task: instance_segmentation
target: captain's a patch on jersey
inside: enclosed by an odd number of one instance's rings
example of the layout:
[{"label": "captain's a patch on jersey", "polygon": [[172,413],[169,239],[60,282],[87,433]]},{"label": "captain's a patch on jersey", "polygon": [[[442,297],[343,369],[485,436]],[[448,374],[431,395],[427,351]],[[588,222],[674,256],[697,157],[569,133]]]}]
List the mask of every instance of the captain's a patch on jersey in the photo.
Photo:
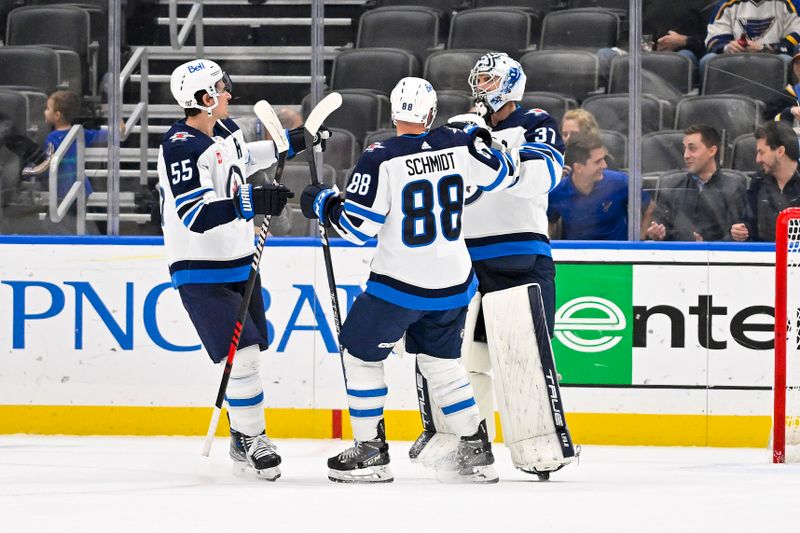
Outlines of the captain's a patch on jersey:
[{"label": "captain's a patch on jersey", "polygon": [[372,152],[375,150],[379,149],[383,149],[384,147],[381,142],[375,142],[368,146],[365,150],[367,152]]},{"label": "captain's a patch on jersey", "polygon": [[195,136],[186,132],[177,132],[170,137],[170,141],[172,142],[185,141],[189,138],[191,138]]}]

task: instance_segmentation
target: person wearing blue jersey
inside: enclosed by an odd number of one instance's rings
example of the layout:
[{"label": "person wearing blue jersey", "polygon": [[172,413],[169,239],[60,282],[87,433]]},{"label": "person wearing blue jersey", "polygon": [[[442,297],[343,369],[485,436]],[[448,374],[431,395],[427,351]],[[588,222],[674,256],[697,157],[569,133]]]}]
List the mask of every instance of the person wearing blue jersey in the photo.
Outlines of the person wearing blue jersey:
[{"label": "person wearing blue jersey", "polygon": [[356,444],[328,461],[330,480],[344,482],[392,482],[383,413],[387,392],[383,362],[405,334],[405,351],[415,354],[418,365],[460,442],[452,455],[439,465],[439,478],[445,481],[488,483],[498,481],[485,422],[481,420],[466,371],[459,361],[467,305],[478,287],[462,232],[462,213],[467,185],[488,192],[511,188],[524,191],[525,184],[518,180],[516,158],[501,147],[492,147],[488,131],[474,127],[463,129],[444,127],[429,130],[436,113],[436,93],[428,81],[412,77],[401,79],[391,94],[391,109],[398,136],[368,146],[353,169],[343,198],[326,185],[310,185],[302,192],[301,207],[305,216],[335,227],[343,238],[360,245],[377,236],[378,241],[365,291],[355,300],[341,331],[348,404]]},{"label": "person wearing blue jersey", "polygon": [[[226,358],[254,253],[254,216],[259,215],[279,215],[292,194],[285,186],[268,184],[255,188],[246,181],[250,175],[275,163],[278,155],[273,141],[245,142],[241,129],[227,116],[232,87],[229,78],[214,61],[198,59],[179,65],[171,74],[171,92],[185,112],[185,119],[178,121],[167,131],[159,148],[158,167],[162,228],[171,279],[208,354],[215,363],[222,363]],[[273,480],[280,476],[280,457],[265,432],[262,383],[259,374],[260,353],[268,347],[267,329],[259,277],[256,281],[231,373],[226,395],[231,433],[230,453],[236,474],[254,473],[262,479]],[[305,149],[302,128],[286,132],[290,143],[289,158]]]},{"label": "person wearing blue jersey", "polygon": [[[470,303],[462,351],[462,360],[468,371],[482,417],[489,422],[488,434],[493,435],[495,385],[505,433],[512,423],[518,423],[519,418],[508,414],[515,409],[526,408],[532,401],[540,413],[550,412],[541,370],[548,361],[549,338],[553,333],[555,306],[555,271],[548,234],[547,195],[562,177],[564,144],[556,122],[545,110],[520,106],[526,83],[526,75],[519,63],[504,53],[490,52],[478,59],[468,77],[477,112],[450,118],[452,124],[470,123],[491,128],[492,140],[520,153],[520,181],[526,184],[525,196],[511,189],[490,196],[476,188],[468,189],[465,201],[464,232],[467,246],[479,283],[479,292]],[[515,466],[525,472],[546,475],[572,461],[574,452],[562,418],[553,413],[555,423],[533,418],[522,420],[514,430],[517,435],[540,435],[542,439],[521,438],[520,444],[506,440]],[[430,467],[453,447],[452,430],[423,376],[418,374],[418,395],[424,430],[409,452],[411,460]],[[506,298],[516,290],[527,291],[534,283],[537,287],[527,310],[522,309],[514,316],[488,317],[499,322],[518,321],[521,332],[542,316],[547,333],[521,345],[516,345],[514,339],[491,338],[486,328],[487,318],[483,302],[487,297]],[[525,382],[505,383],[499,381],[512,374]],[[513,393],[521,388],[532,393],[521,399]],[[507,345],[511,350],[490,349],[493,342]],[[510,304],[493,307],[510,313]],[[528,300],[527,294],[513,301]]]},{"label": "person wearing blue jersey", "polygon": [[[607,151],[597,133],[576,133],[571,135],[566,148],[565,163],[572,169],[549,194],[548,216],[552,231],[557,222],[562,220],[561,238],[567,240],[628,240],[628,177],[625,173],[608,169],[606,162]],[[650,222],[653,210],[648,192],[643,190],[641,194],[643,215],[641,226],[643,235]]]}]

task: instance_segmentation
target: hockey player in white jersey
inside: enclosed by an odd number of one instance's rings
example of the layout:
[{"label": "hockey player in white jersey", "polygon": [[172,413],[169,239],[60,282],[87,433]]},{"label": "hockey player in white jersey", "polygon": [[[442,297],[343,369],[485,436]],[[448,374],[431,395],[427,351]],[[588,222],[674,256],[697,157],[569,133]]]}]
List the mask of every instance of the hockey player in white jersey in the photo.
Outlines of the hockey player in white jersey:
[{"label": "hockey player in white jersey", "polygon": [[[512,189],[491,195],[473,187],[465,200],[464,235],[479,282],[479,292],[471,302],[466,324],[462,361],[468,370],[482,416],[490,422],[489,433],[493,435],[494,410],[492,368],[505,440],[517,468],[547,478],[549,473],[573,461],[574,450],[565,422],[549,339],[553,332],[555,299],[555,271],[548,237],[547,194],[561,179],[564,146],[556,122],[542,109],[526,109],[519,105],[527,79],[519,63],[505,54],[491,52],[481,57],[470,72],[469,79],[478,115],[463,115],[451,118],[451,125],[479,124],[491,128],[495,143],[500,142],[520,152],[520,179],[526,183],[527,198]],[[418,372],[418,393],[424,431],[409,452],[412,459],[427,465],[454,445],[451,432],[423,375]]]},{"label": "hockey player in white jersey", "polygon": [[[271,140],[246,143],[236,123],[227,117],[232,88],[229,78],[215,62],[198,58],[176,68],[171,77],[171,91],[177,102],[185,111],[186,118],[175,123],[165,135],[159,149],[158,166],[162,227],[172,282],[179,292],[183,304],[208,354],[216,364],[225,360],[251,265],[254,248],[254,215],[279,215],[292,193],[282,185],[254,187],[246,182],[248,175],[276,163],[276,146]],[[280,457],[265,433],[262,384],[258,373],[260,352],[269,346],[260,283],[257,277],[226,393],[231,433],[230,455],[234,461],[234,473],[254,472],[261,478],[273,480],[280,476]],[[290,156],[305,149],[302,130],[287,132],[291,145]]]},{"label": "hockey player in white jersey", "polygon": [[517,185],[517,164],[509,153],[484,145],[489,132],[473,128],[470,133],[443,127],[428,131],[436,115],[436,93],[427,81],[414,77],[401,79],[391,94],[391,109],[398,136],[368,146],[352,172],[344,199],[326,185],[310,185],[302,192],[301,205],[304,215],[334,226],[345,239],[360,245],[377,235],[378,241],[365,291],[356,299],[341,330],[341,342],[349,409],[355,444],[328,461],[330,480],[346,482],[384,482],[392,480],[382,412],[387,394],[383,363],[397,342],[406,334],[406,352],[415,354],[420,368],[459,442],[453,455],[440,465],[442,479],[483,483],[498,481],[484,421],[481,421],[465,369],[458,361],[467,305],[478,286],[461,231],[465,185],[476,186],[487,192]]}]

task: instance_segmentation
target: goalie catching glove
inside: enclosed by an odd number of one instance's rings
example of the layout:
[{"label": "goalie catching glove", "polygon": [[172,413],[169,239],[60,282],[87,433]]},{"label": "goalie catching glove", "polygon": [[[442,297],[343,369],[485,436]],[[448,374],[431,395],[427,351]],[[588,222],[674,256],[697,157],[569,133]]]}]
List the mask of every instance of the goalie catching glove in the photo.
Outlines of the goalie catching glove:
[{"label": "goalie catching glove", "polygon": [[244,184],[234,193],[233,202],[237,217],[249,221],[256,215],[268,215],[275,216],[280,215],[289,198],[294,197],[294,193],[283,185],[279,184],[278,185],[268,184],[254,188],[251,184]]},{"label": "goalie catching glove", "polygon": [[[300,127],[289,130],[286,130],[286,135],[289,141],[289,148],[287,158],[291,160],[298,154],[302,152],[307,148],[304,136],[304,127]],[[325,152],[326,140],[332,136],[331,131],[321,125],[314,137],[313,145],[316,151]]]},{"label": "goalie catching glove", "polygon": [[309,219],[319,219],[321,224],[327,227],[331,226],[330,214],[332,209],[344,201],[339,195],[339,191],[337,187],[332,188],[323,184],[311,184],[306,186],[301,195],[300,202],[302,212],[305,217]]}]

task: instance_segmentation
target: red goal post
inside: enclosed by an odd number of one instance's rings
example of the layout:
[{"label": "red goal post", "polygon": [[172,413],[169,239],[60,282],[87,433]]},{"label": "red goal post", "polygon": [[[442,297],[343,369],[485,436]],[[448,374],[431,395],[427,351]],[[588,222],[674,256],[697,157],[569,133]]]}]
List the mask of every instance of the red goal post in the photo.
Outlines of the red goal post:
[{"label": "red goal post", "polygon": [[[772,449],[774,463],[795,462],[800,461],[800,351],[798,329],[800,325],[800,246],[800,208],[788,208],[779,214],[776,226],[775,297],[775,330],[774,401]],[[795,341],[789,345],[789,332]],[[792,314],[788,312],[791,296]],[[787,366],[789,371],[787,380]]]}]

